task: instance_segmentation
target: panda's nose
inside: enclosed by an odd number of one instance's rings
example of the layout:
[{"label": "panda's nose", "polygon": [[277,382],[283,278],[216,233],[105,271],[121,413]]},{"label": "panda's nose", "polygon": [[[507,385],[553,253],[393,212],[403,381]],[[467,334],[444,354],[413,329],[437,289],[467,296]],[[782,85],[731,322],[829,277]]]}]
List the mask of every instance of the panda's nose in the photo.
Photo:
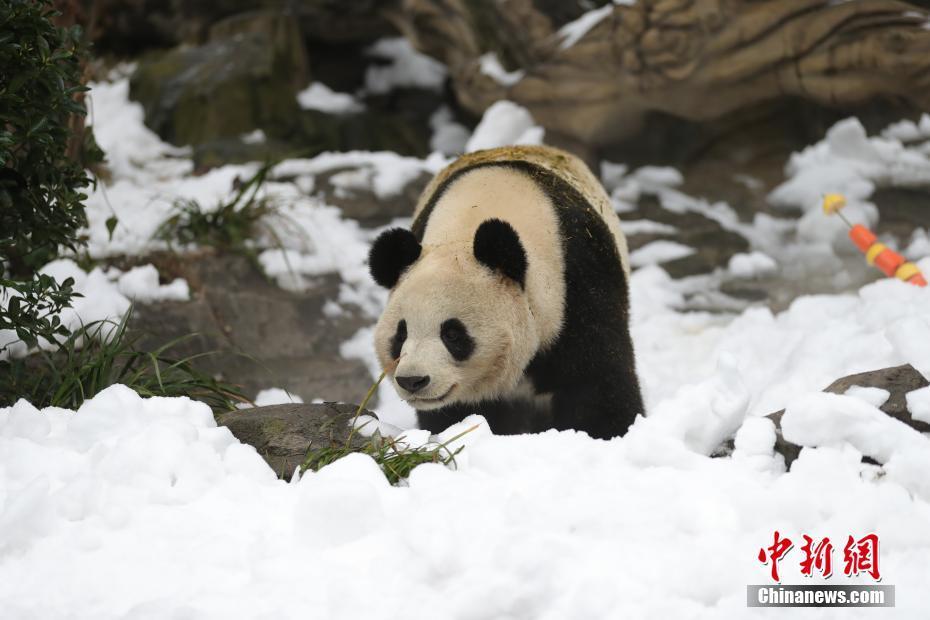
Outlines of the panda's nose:
[{"label": "panda's nose", "polygon": [[430,376],[397,376],[396,380],[399,385],[407,391],[411,393],[415,393],[421,390],[429,384],[430,380]]}]

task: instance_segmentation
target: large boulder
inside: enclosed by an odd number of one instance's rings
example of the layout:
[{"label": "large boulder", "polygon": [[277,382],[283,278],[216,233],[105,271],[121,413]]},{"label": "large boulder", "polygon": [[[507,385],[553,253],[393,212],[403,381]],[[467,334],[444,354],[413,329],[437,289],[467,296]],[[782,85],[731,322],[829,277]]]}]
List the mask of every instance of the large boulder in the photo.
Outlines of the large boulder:
[{"label": "large boulder", "polygon": [[308,63],[299,29],[293,17],[282,13],[257,11],[231,17],[213,26],[209,42],[199,46],[183,46],[141,62],[131,78],[129,95],[144,106],[147,125],[166,140],[176,144],[199,144],[215,140],[239,136],[260,127],[272,135],[287,136],[294,130],[299,108],[296,98],[297,91],[309,81]]},{"label": "large boulder", "polygon": [[[309,449],[349,446],[357,449],[366,440],[360,432],[350,433],[359,406],[339,403],[307,404],[294,403],[237,410],[217,415],[217,424],[228,428],[240,442],[253,446],[280,478],[289,480],[297,467],[305,460]],[[375,417],[370,411],[363,410],[364,415]]]}]

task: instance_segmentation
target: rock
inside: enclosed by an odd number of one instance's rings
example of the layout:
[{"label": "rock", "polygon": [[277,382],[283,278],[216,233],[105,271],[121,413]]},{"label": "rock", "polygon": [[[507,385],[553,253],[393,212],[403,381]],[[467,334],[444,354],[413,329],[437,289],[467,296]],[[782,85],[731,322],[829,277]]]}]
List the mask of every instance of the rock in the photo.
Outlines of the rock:
[{"label": "rock", "polygon": [[894,235],[905,242],[909,239],[914,230],[918,228],[926,228],[928,224],[928,208],[930,208],[930,185],[921,187],[878,187],[869,199],[879,208],[879,221],[876,231],[879,235],[886,232]]},{"label": "rock", "polygon": [[319,398],[349,402],[359,400],[367,393],[372,381],[364,363],[341,357],[340,346],[361,328],[370,324],[370,320],[347,306],[339,316],[329,316],[322,310],[327,301],[338,298],[339,280],[337,276],[320,277],[309,291],[301,293],[288,292],[269,282],[256,266],[245,257],[202,252],[177,256],[168,254],[150,255],[144,259],[156,265],[166,280],[184,276],[192,288],[192,300],[187,302],[164,302],[136,306],[131,330],[142,337],[141,346],[151,350],[182,337],[189,336],[170,350],[171,355],[177,357],[215,352],[195,361],[197,368],[240,386],[249,397],[268,387],[283,387],[309,401]]},{"label": "rock", "polygon": [[695,249],[695,253],[686,257],[665,262],[659,265],[675,278],[679,278],[713,271],[716,267],[726,267],[729,260],[734,254],[747,251],[749,247],[748,241],[737,233],[725,229],[717,222],[698,213],[693,212],[675,213],[662,207],[655,195],[645,194],[640,198],[635,211],[622,213],[621,219],[632,220],[645,219],[671,225],[679,229],[674,233],[649,233],[628,235],[630,252],[654,241],[661,240],[675,241]]},{"label": "rock", "polygon": [[[918,371],[908,364],[846,376],[833,382],[822,391],[843,395],[851,386],[873,387],[889,391],[889,398],[880,408],[883,412],[922,433],[930,432],[930,424],[914,419],[907,409],[906,394],[914,390],[930,385],[929,381]],[[776,431],[775,453],[783,455],[786,465],[790,467],[802,448],[785,440],[781,431],[781,420],[785,411],[784,409],[766,416],[774,422]],[[733,439],[730,438],[714,451],[713,456],[727,456],[733,452]]]},{"label": "rock", "polygon": [[930,425],[922,421],[913,419],[907,408],[906,393],[930,385],[927,379],[918,371],[909,364],[905,365],[851,375],[837,380],[830,384],[824,391],[837,394],[844,394],[851,386],[872,387],[880,388],[889,392],[889,399],[879,408],[885,413],[910,426],[920,432],[930,432]]},{"label": "rock", "polygon": [[213,140],[240,136],[260,127],[272,136],[288,137],[293,132],[299,111],[296,96],[298,89],[310,80],[302,40],[293,18],[281,14],[258,11],[233,17],[213,27],[211,41],[202,46],[180,47],[140,63],[130,81],[130,96],[144,106],[147,125],[164,139],[176,144],[199,144]]},{"label": "rock", "polygon": [[[651,115],[662,114],[697,122],[723,119],[775,100],[802,99],[827,108],[853,109],[867,100],[900,99],[917,111],[930,107],[930,31],[925,29],[926,15],[917,1],[873,0],[866,2],[819,3],[748,0],[695,2],[691,0],[640,0],[615,4],[584,3],[593,19],[575,38],[556,28],[578,11],[552,11],[552,3],[530,0],[471,2],[447,0],[407,0],[385,6],[392,19],[420,50],[441,60],[449,69],[458,101],[478,115],[496,101],[506,98],[526,108],[546,128],[593,145],[606,145],[640,132]],[[502,83],[481,71],[481,55],[494,50],[506,69],[526,68],[526,77],[515,83]],[[892,83],[886,79],[890,73],[917,77]],[[886,20],[891,13],[901,19]]]},{"label": "rock", "polygon": [[[216,415],[217,424],[228,428],[240,442],[253,446],[280,478],[289,480],[296,469],[304,460],[310,447],[316,448],[344,446],[348,442],[352,421],[359,406],[339,403],[303,404],[294,403],[237,410]],[[365,440],[360,433],[353,433],[351,447],[359,447]],[[363,409],[363,414],[375,417],[373,413]]]}]

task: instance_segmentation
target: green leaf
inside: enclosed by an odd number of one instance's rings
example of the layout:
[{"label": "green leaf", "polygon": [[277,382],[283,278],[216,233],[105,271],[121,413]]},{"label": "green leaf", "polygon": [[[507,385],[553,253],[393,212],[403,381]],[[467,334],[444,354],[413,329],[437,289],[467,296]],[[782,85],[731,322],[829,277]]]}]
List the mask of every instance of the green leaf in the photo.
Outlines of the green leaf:
[{"label": "green leaf", "polygon": [[118,224],[118,219],[115,215],[110,217],[106,221],[106,227],[108,231],[109,240],[112,240],[114,230]]}]

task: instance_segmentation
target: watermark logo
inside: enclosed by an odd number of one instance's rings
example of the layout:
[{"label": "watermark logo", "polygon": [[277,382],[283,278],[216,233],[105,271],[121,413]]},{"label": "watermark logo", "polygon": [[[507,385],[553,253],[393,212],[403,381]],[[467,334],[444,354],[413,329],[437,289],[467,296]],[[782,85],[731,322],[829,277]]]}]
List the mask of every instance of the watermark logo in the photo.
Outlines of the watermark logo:
[{"label": "watermark logo", "polygon": [[[797,607],[805,606],[870,607],[894,607],[894,586],[866,584],[844,585],[782,585],[779,570],[779,563],[786,560],[795,546],[793,541],[776,530],[773,535],[772,544],[759,549],[757,556],[758,561],[769,568],[770,576],[775,585],[747,585],[747,605],[754,607],[772,606]],[[858,538],[852,535],[848,536],[842,548],[842,573],[848,577],[868,576],[875,582],[881,581],[879,558],[879,537],[872,532]],[[806,577],[818,576],[828,580],[834,573],[834,545],[828,536],[818,539],[802,533],[804,544],[800,546],[799,572]]]}]

